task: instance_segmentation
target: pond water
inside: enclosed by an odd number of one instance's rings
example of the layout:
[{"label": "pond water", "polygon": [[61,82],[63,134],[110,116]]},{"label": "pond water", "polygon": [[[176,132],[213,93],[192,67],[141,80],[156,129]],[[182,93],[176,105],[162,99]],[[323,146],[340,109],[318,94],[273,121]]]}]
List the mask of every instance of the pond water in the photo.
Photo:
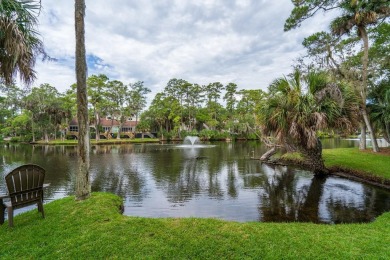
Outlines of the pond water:
[{"label": "pond water", "polygon": [[[91,153],[91,178],[93,191],[110,191],[123,197],[125,208],[124,214],[132,216],[155,217],[207,217],[238,221],[272,221],[276,222],[303,221],[318,223],[336,223],[365,222],[374,220],[377,215],[390,210],[390,191],[338,177],[316,178],[311,172],[290,167],[270,166],[251,159],[252,156],[259,157],[267,148],[259,142],[242,142],[224,143],[214,143],[190,145],[174,144],[138,144],[93,146]],[[1,160],[0,167],[0,191],[4,191],[4,175],[17,166],[27,163],[35,163],[47,169],[46,182],[52,184],[45,192],[46,202],[73,194],[75,174],[77,167],[77,146],[60,146],[0,145]],[[356,146],[356,141],[351,143],[347,140],[324,142],[324,147],[347,147]],[[27,209],[19,209],[19,213]]]}]

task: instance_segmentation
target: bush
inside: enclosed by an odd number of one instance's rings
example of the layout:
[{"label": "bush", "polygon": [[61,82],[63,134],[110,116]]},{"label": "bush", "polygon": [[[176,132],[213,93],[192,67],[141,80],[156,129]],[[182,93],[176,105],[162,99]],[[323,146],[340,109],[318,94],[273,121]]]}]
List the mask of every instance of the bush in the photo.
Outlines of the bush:
[{"label": "bush", "polygon": [[247,135],[247,139],[250,140],[256,140],[260,138],[254,133],[250,133]]},{"label": "bush", "polygon": [[31,133],[24,135],[22,139],[19,141],[28,142],[32,142],[33,138]]},{"label": "bush", "polygon": [[231,136],[229,132],[223,132],[215,130],[204,129],[198,133],[201,139],[210,140],[219,140],[224,139],[232,137]]},{"label": "bush", "polygon": [[76,140],[77,138],[73,135],[66,135],[66,140]]},{"label": "bush", "polygon": [[208,140],[212,139],[215,135],[215,131],[214,130],[204,129],[199,132],[199,137],[202,139]]},{"label": "bush", "polygon": [[20,142],[20,138],[18,137],[12,137],[10,140],[10,142]]},{"label": "bush", "polygon": [[199,136],[199,135],[198,131],[194,129],[195,130],[189,131],[181,131],[181,136],[183,139],[187,136]]}]

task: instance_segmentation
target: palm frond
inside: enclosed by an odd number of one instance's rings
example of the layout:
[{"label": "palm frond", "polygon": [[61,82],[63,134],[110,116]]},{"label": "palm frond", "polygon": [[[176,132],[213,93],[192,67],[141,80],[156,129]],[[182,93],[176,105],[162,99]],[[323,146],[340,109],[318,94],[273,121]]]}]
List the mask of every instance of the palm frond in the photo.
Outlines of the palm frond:
[{"label": "palm frond", "polygon": [[23,83],[30,84],[35,78],[35,74],[34,67],[37,54],[43,54],[46,58],[46,53],[44,52],[42,40],[38,39],[39,35],[34,28],[37,23],[37,18],[40,8],[40,1],[32,1],[26,0],[22,1],[10,0],[1,0],[0,5],[0,77],[5,84],[8,85],[12,84],[13,79],[18,72]]}]

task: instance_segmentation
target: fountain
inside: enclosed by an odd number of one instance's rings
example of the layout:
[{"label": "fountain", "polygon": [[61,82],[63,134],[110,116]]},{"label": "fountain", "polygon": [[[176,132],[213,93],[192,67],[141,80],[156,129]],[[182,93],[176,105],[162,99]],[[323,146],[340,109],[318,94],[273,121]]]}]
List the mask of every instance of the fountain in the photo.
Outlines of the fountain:
[{"label": "fountain", "polygon": [[186,136],[183,142],[185,144],[190,144],[192,145],[200,143],[200,141],[199,137],[195,136]]}]

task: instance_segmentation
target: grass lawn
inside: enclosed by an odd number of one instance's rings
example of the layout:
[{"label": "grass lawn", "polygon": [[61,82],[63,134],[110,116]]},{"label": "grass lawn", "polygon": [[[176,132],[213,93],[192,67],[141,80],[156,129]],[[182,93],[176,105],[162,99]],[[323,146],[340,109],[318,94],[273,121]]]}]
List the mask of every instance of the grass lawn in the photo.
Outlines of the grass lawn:
[{"label": "grass lawn", "polygon": [[[339,169],[341,171],[349,172],[357,176],[370,179],[369,177],[377,178],[380,182],[384,180],[389,181],[390,179],[390,148],[382,148],[380,153],[374,153],[369,150],[361,151],[357,148],[337,148],[333,149],[323,149],[323,159],[327,168]],[[290,162],[299,164],[303,161],[303,157],[298,153],[287,153],[282,155],[278,154],[276,158],[280,157],[282,160],[286,160]]]},{"label": "grass lawn", "polygon": [[16,216],[14,220],[15,227],[11,229],[5,224],[0,227],[0,259],[84,259],[125,258],[182,259],[186,258],[199,259],[241,259],[245,258],[286,259],[349,259],[353,258],[378,259],[390,259],[390,213],[385,213],[372,223],[366,224],[353,224],[327,225],[303,223],[240,223],[209,219],[184,218],[180,219],[165,219],[130,217],[121,215],[118,209],[122,202],[119,197],[106,193],[93,193],[92,197],[86,201],[76,202],[73,196],[58,200],[45,205],[46,220],[35,210]]},{"label": "grass lawn", "polygon": [[348,169],[363,172],[370,175],[375,176],[382,177],[380,178],[390,179],[390,156],[385,154],[375,154],[369,151],[361,151],[356,148],[340,148],[336,149],[323,149],[323,156],[325,163],[326,167],[339,167],[343,169]]}]

